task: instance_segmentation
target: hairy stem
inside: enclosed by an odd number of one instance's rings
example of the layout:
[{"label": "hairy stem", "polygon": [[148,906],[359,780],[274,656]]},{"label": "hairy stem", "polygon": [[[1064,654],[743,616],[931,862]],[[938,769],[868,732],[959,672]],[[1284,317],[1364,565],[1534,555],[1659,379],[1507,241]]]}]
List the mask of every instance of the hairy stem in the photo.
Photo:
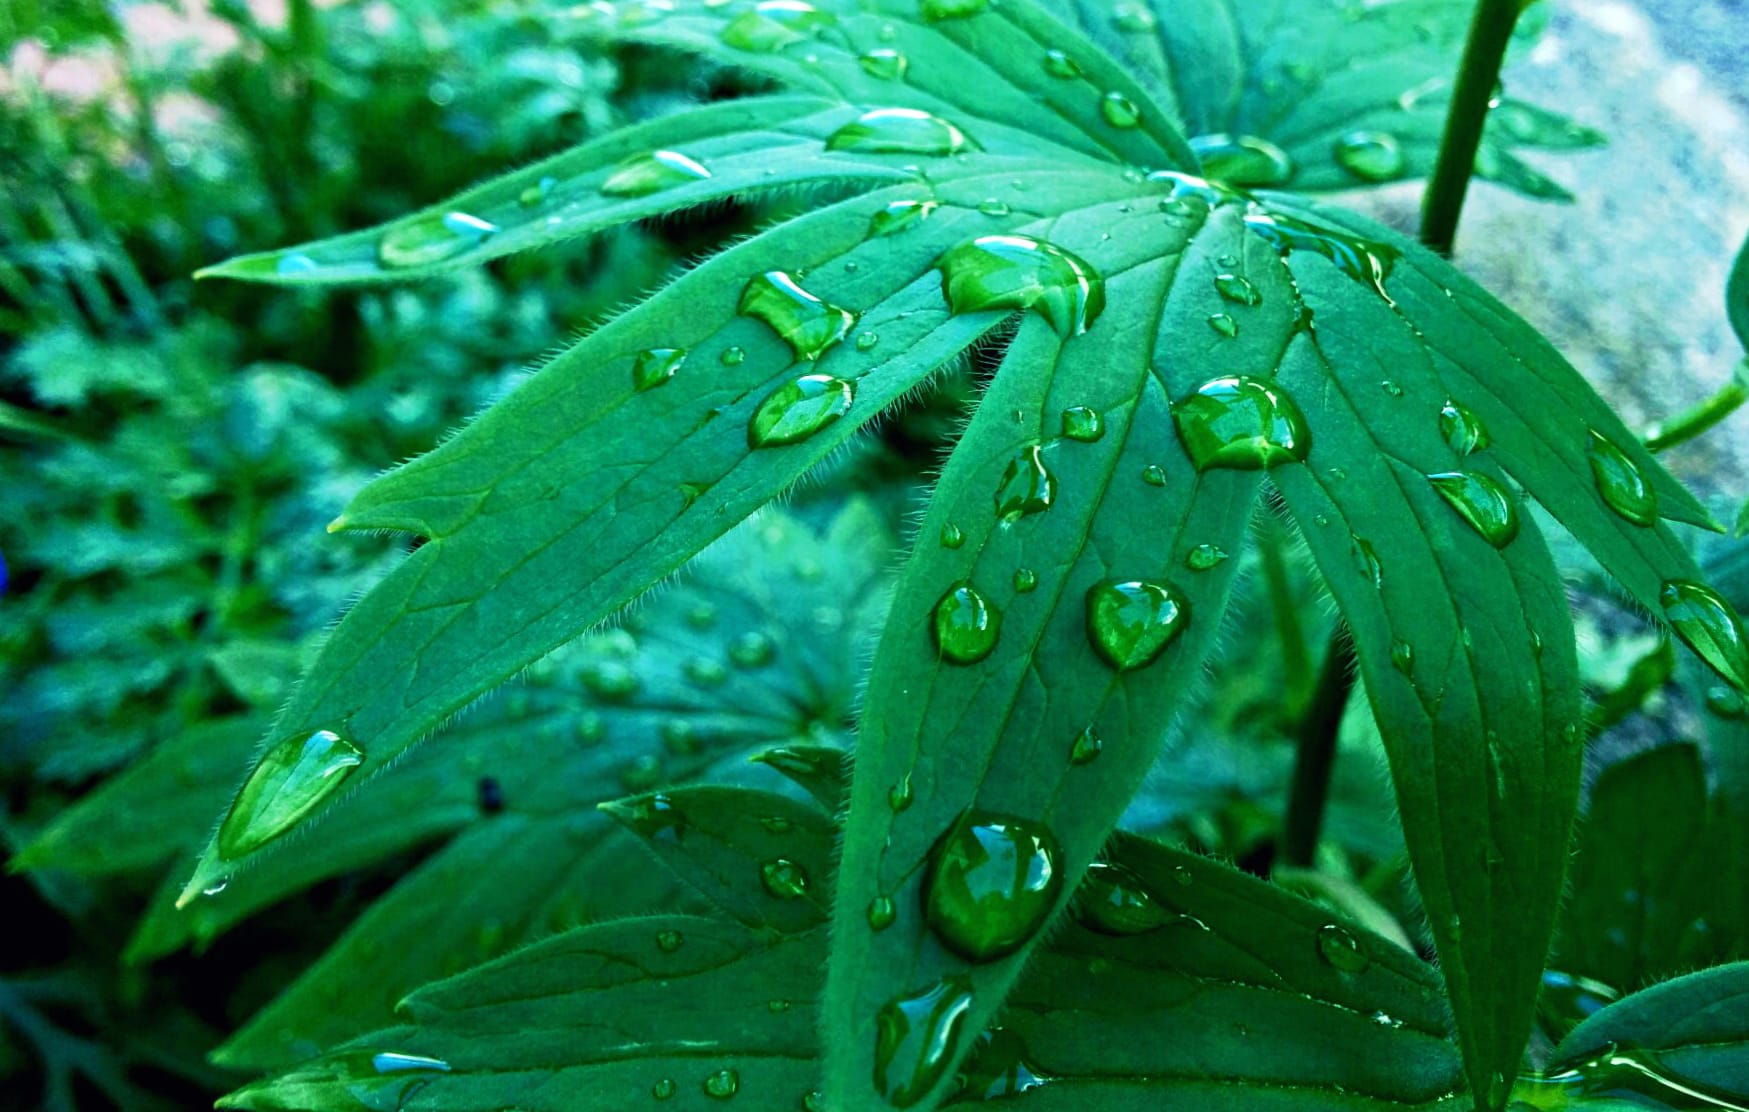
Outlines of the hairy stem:
[{"label": "hairy stem", "polygon": [[1297,755],[1281,847],[1281,861],[1287,865],[1310,866],[1313,862],[1332,777],[1340,724],[1354,685],[1354,648],[1346,625],[1338,622],[1321,666],[1310,703],[1300,725]]},{"label": "hairy stem", "polygon": [[1478,0],[1456,80],[1435,168],[1423,200],[1420,236],[1423,243],[1445,256],[1450,254],[1483,132],[1498,83],[1503,58],[1524,3],[1520,0]]}]

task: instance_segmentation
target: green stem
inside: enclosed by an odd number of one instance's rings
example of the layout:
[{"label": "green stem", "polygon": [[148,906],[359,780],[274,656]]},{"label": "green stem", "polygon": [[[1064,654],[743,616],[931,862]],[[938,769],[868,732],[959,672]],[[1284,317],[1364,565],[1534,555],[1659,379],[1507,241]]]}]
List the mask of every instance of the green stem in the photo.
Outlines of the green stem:
[{"label": "green stem", "polygon": [[1312,866],[1333,773],[1339,730],[1354,684],[1355,660],[1352,639],[1346,626],[1339,621],[1323,661],[1311,699],[1301,723],[1295,767],[1281,847],[1281,858],[1284,864],[1306,867]]},{"label": "green stem", "polygon": [[1659,452],[1697,437],[1724,420],[1749,400],[1749,359],[1736,366],[1730,381],[1713,395],[1669,420],[1655,423],[1646,430],[1643,440],[1649,450]]},{"label": "green stem", "polygon": [[1421,219],[1421,241],[1444,256],[1450,254],[1488,115],[1497,88],[1504,55],[1523,6],[1523,0],[1478,0],[1456,79],[1436,165],[1423,200]]}]

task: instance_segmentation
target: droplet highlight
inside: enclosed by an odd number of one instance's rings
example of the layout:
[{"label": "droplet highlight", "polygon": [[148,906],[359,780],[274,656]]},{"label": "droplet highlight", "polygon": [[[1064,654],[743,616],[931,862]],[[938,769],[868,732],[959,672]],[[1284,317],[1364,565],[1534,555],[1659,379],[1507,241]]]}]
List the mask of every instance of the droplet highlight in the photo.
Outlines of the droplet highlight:
[{"label": "droplet highlight", "polygon": [[945,120],[921,110],[905,108],[882,108],[866,112],[856,120],[839,128],[828,137],[825,145],[828,150],[880,154],[906,154],[930,156],[948,156],[966,149],[977,149],[959,128]]},{"label": "droplet highlight", "polygon": [[1090,588],[1086,597],[1086,626],[1091,646],[1104,661],[1118,671],[1139,669],[1154,661],[1183,629],[1189,620],[1189,602],[1173,585],[1143,581],[1107,581]]},{"label": "droplet highlight", "polygon": [[933,850],[925,891],[925,916],[941,943],[973,962],[989,962],[1014,952],[1034,937],[1048,918],[1062,886],[1060,852],[1054,836],[1040,824],[1015,816],[973,810],[964,812]]},{"label": "droplet highlight", "polygon": [[1487,475],[1474,472],[1450,472],[1431,475],[1427,478],[1438,494],[1479,534],[1496,548],[1503,548],[1517,537],[1519,530],[1519,518],[1513,499],[1498,481]]},{"label": "droplet highlight", "polygon": [[1216,133],[1192,137],[1189,142],[1208,178],[1241,187],[1271,187],[1284,185],[1291,181],[1297,169],[1291,157],[1277,145],[1257,136]]},{"label": "droplet highlight", "polygon": [[856,314],[828,303],[804,289],[788,273],[771,270],[752,279],[743,290],[738,306],[739,313],[764,322],[789,344],[798,360],[813,361],[845,339],[857,321]]},{"label": "droplet highlight", "polygon": [[1304,461],[1310,448],[1310,428],[1293,398],[1277,385],[1245,376],[1226,376],[1206,382],[1194,393],[1173,404],[1172,413],[1182,443],[1199,472],[1215,468],[1258,470]]},{"label": "droplet highlight", "polygon": [[952,663],[966,665],[976,663],[989,655],[997,643],[1001,619],[1000,612],[980,593],[968,583],[962,582],[954,585],[942,596],[934,608],[932,627],[935,643],[942,657]]},{"label": "droplet highlight", "polygon": [[678,151],[657,150],[630,156],[618,165],[600,187],[600,192],[606,196],[635,198],[649,195],[692,182],[711,178],[711,172],[697,161]]},{"label": "droplet highlight", "polygon": [[1017,235],[987,235],[962,243],[944,254],[938,264],[942,273],[943,293],[953,313],[965,313],[992,310],[1036,310],[1064,337],[1085,333],[1103,311],[1105,303],[1104,279],[1084,260],[1059,247],[1033,237]]},{"label": "droplet highlight", "polygon": [[824,374],[802,375],[773,391],[755,410],[749,421],[748,444],[754,449],[794,444],[810,438],[848,412],[854,400],[854,383]]},{"label": "droplet highlight", "polygon": [[440,214],[427,214],[396,225],[385,231],[378,243],[377,260],[383,268],[397,269],[426,266],[451,260],[476,248],[499,231],[496,225],[470,214],[454,211]]},{"label": "droplet highlight", "polygon": [[337,790],[353,769],[364,762],[365,752],[333,731],[324,729],[285,739],[266,751],[240,790],[217,834],[217,847],[220,857],[233,860],[248,854],[291,828]]},{"label": "droplet highlight", "polygon": [[1601,498],[1616,514],[1636,525],[1651,528],[1658,520],[1656,491],[1637,465],[1621,448],[1593,429],[1589,434],[1588,459],[1595,484]]}]

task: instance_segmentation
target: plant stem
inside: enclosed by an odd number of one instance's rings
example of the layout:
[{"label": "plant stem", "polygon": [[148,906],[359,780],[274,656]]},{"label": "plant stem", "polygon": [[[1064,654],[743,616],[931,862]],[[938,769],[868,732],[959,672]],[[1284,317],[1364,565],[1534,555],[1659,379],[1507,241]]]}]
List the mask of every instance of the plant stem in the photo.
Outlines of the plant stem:
[{"label": "plant stem", "polygon": [[1423,200],[1420,237],[1423,243],[1443,255],[1450,254],[1487,117],[1497,88],[1504,55],[1523,6],[1523,0],[1477,0],[1446,121],[1436,165]]},{"label": "plant stem", "polygon": [[1749,400],[1749,359],[1736,366],[1730,381],[1711,396],[1673,418],[1656,423],[1646,430],[1643,442],[1650,451],[1659,452],[1692,439],[1718,424]]},{"label": "plant stem", "polygon": [[1305,867],[1312,866],[1332,776],[1340,724],[1354,685],[1355,660],[1352,639],[1345,624],[1338,622],[1321,666],[1310,703],[1301,722],[1296,760],[1281,848],[1281,859],[1286,864]]}]

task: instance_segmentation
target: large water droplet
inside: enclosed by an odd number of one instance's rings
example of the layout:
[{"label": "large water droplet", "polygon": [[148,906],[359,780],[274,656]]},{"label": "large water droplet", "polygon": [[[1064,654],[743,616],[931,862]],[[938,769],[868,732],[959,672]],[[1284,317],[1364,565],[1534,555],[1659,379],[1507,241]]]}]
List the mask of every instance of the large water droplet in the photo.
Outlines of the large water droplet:
[{"label": "large water droplet", "polygon": [[1001,521],[1010,522],[1022,516],[1044,511],[1050,507],[1054,499],[1056,486],[1054,477],[1044,464],[1041,448],[1035,445],[1024,449],[1009,462],[994,497],[996,513]]},{"label": "large water droplet", "polygon": [[687,155],[671,150],[658,150],[631,156],[621,162],[599,188],[604,195],[618,197],[641,197],[691,182],[711,178],[710,171]]},{"label": "large water droplet", "polygon": [[1218,133],[1192,137],[1189,142],[1209,178],[1239,186],[1250,187],[1279,186],[1291,181],[1296,171],[1295,163],[1286,152],[1267,140],[1257,136]]},{"label": "large water droplet", "polygon": [[891,1104],[902,1109],[919,1103],[942,1079],[962,1037],[964,1019],[973,999],[969,979],[956,976],[944,979],[924,989],[896,997],[883,1006],[877,1014],[873,1077],[875,1088]]},{"label": "large water droplet", "polygon": [[904,54],[893,48],[876,48],[865,52],[859,58],[859,64],[865,73],[880,80],[898,80],[904,76],[908,68],[908,60]]},{"label": "large water droplet", "polygon": [[934,608],[932,628],[936,645],[944,659],[957,664],[971,664],[983,659],[994,649],[998,638],[1001,619],[1001,613],[968,583],[962,582],[953,586],[943,595]]},{"label": "large water droplet", "polygon": [[1076,895],[1075,906],[1078,920],[1090,929],[1107,935],[1124,936],[1146,932],[1175,921],[1178,916],[1159,903],[1132,871],[1120,865],[1097,862],[1090,866]]},{"label": "large water droplet", "polygon": [[641,352],[635,359],[633,369],[633,381],[635,390],[642,393],[667,383],[681,367],[687,356],[686,350],[677,348],[656,348]]},{"label": "large water droplet", "polygon": [[1134,101],[1122,93],[1114,90],[1104,94],[1099,104],[1101,115],[1108,125],[1121,129],[1133,129],[1140,125],[1141,111]]},{"label": "large water droplet", "polygon": [[1317,943],[1318,951],[1323,960],[1338,971],[1353,974],[1361,972],[1370,965],[1370,957],[1356,937],[1342,926],[1333,923],[1322,926],[1317,933]]},{"label": "large water droplet", "polygon": [[1730,603],[1709,587],[1697,582],[1673,579],[1663,584],[1660,594],[1660,602],[1665,616],[1679,637],[1728,682],[1742,692],[1749,693],[1749,640],[1740,617]]},{"label": "large water droplet", "polygon": [[1494,547],[1503,548],[1517,537],[1519,529],[1519,520],[1515,504],[1506,490],[1490,476],[1474,472],[1448,472],[1428,476],[1429,481],[1440,496],[1469,524]]},{"label": "large water droplet", "polygon": [[1152,662],[1183,629],[1189,618],[1189,603],[1172,585],[1142,581],[1109,581],[1097,584],[1088,591],[1086,598],[1086,626],[1091,645],[1102,659],[1119,671],[1138,669]]},{"label": "large water droplet", "polygon": [[945,298],[955,314],[997,309],[1038,311],[1063,337],[1085,332],[1105,309],[1104,281],[1090,265],[1064,249],[1032,237],[1016,235],[989,235],[970,240],[949,250],[939,261]]},{"label": "large water droplet", "polygon": [[804,289],[789,275],[780,271],[770,271],[753,278],[744,288],[738,306],[739,313],[765,322],[788,343],[799,360],[815,361],[833,346],[844,340],[856,323],[856,314],[828,303]]},{"label": "large water droplet", "polygon": [[1302,249],[1326,257],[1345,275],[1367,286],[1388,303],[1395,305],[1384,285],[1401,253],[1396,247],[1381,241],[1370,240],[1334,227],[1276,213],[1254,212],[1243,218],[1247,229],[1265,239],[1284,257]]},{"label": "large water droplet", "polygon": [[802,375],[773,391],[756,409],[749,421],[748,442],[751,448],[763,448],[797,443],[810,437],[849,411],[854,398],[854,386],[852,382],[821,374]]},{"label": "large water droplet", "polygon": [[1212,380],[1173,405],[1173,415],[1181,441],[1198,471],[1216,468],[1259,470],[1305,460],[1310,446],[1310,430],[1296,402],[1278,386],[1244,376],[1226,376]]},{"label": "large water droplet", "polygon": [[803,897],[808,891],[809,879],[803,867],[794,861],[780,857],[762,863],[760,867],[761,883],[768,894],[779,900],[792,900]]},{"label": "large water droplet", "polygon": [[921,11],[925,20],[933,22],[943,20],[970,17],[981,13],[987,9],[990,0],[921,0]]},{"label": "large water droplet", "polygon": [[1490,445],[1491,439],[1485,427],[1478,417],[1466,407],[1454,400],[1448,400],[1439,413],[1439,427],[1443,438],[1454,453],[1463,458]]},{"label": "large water droplet", "polygon": [[405,268],[429,265],[452,259],[474,249],[499,230],[495,224],[463,212],[424,215],[385,230],[378,244],[377,260],[384,268]]},{"label": "large water droplet", "polygon": [[219,856],[230,859],[240,858],[288,830],[334,792],[365,756],[362,750],[333,731],[325,729],[285,739],[266,751],[240,790],[217,834]]},{"label": "large water droplet", "polygon": [[1349,173],[1362,180],[1372,182],[1393,180],[1403,173],[1406,163],[1402,148],[1395,136],[1387,132],[1370,130],[1354,130],[1346,133],[1338,140],[1335,149],[1336,161]]},{"label": "large water droplet", "polygon": [[928,200],[898,200],[887,203],[871,217],[869,231],[871,236],[884,237],[910,230],[927,218],[938,206],[939,202]]},{"label": "large water droplet", "polygon": [[837,21],[831,14],[819,11],[803,0],[762,0],[753,10],[744,12],[728,23],[720,33],[720,40],[731,48],[760,53],[771,53],[812,36]]},{"label": "large water droplet", "polygon": [[1096,442],[1104,435],[1104,419],[1096,410],[1085,406],[1076,406],[1064,410],[1062,414],[1062,433],[1066,438],[1081,442]]},{"label": "large water droplet", "polygon": [[940,542],[942,547],[952,550],[962,547],[965,541],[964,532],[955,523],[949,522],[943,525],[940,532]]},{"label": "large water droplet", "polygon": [[1596,486],[1605,503],[1623,518],[1637,525],[1649,527],[1658,521],[1656,492],[1639,468],[1625,452],[1601,434],[1591,430],[1588,453],[1590,466]]},{"label": "large water droplet", "polygon": [[974,810],[964,812],[933,850],[925,892],[925,914],[930,925],[944,945],[976,963],[994,960],[1020,949],[1043,926],[1053,908],[1062,884],[1059,848],[1050,830],[1027,819]]},{"label": "large water droplet", "polygon": [[826,141],[826,149],[874,153],[887,153],[942,156],[976,148],[958,128],[949,122],[924,111],[906,108],[882,108],[866,112],[856,120],[839,128]]}]

